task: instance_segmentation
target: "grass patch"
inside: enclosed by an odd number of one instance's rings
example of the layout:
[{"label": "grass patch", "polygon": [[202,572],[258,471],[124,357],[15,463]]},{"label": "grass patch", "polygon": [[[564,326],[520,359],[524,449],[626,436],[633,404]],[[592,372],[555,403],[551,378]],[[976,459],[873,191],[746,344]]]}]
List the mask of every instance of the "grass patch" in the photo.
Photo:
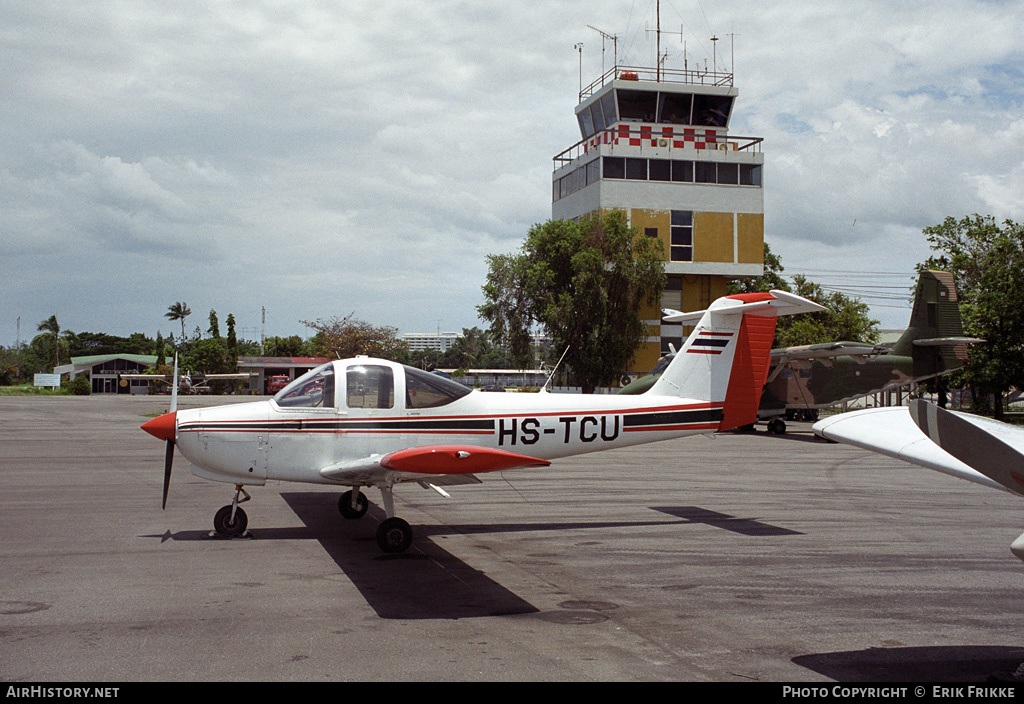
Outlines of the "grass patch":
[{"label": "grass patch", "polygon": [[0,386],[0,396],[53,396],[70,395],[69,391],[61,388],[41,387],[25,384],[26,385],[6,386]]}]

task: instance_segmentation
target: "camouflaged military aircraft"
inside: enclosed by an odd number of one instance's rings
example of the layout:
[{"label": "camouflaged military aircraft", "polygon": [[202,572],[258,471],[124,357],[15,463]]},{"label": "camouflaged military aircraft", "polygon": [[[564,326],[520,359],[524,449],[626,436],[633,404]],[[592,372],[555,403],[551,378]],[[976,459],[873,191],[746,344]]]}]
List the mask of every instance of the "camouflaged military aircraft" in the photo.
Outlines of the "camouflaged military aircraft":
[{"label": "camouflaged military aircraft", "polygon": [[[768,420],[768,432],[785,433],[785,420],[816,420],[818,409],[826,408],[857,398],[946,374],[962,367],[966,358],[966,344],[981,342],[976,338],[964,337],[953,276],[949,272],[925,271],[920,274],[909,326],[898,341],[890,345],[853,342],[835,342],[771,350],[771,367],[762,395],[758,412],[758,420]],[[669,355],[646,376],[625,387],[620,394],[643,393],[668,363]],[[680,320],[678,312],[665,309],[664,319],[669,322]]]}]

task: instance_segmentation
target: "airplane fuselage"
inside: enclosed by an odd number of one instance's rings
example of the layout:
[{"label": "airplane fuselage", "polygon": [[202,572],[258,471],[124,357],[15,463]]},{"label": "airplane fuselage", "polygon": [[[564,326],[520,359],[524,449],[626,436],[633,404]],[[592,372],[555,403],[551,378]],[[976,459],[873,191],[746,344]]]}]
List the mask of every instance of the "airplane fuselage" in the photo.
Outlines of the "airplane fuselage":
[{"label": "airplane fuselage", "polygon": [[[474,392],[441,407],[414,410],[398,402],[386,409],[349,408],[344,402],[331,407],[287,408],[273,400],[179,411],[176,443],[197,476],[217,481],[261,485],[267,480],[338,483],[320,473],[323,468],[420,445],[460,445],[492,448],[549,460],[578,454],[716,431],[722,417],[722,405],[671,397],[630,397],[565,394],[526,394]],[[402,367],[395,365],[396,380]]]}]

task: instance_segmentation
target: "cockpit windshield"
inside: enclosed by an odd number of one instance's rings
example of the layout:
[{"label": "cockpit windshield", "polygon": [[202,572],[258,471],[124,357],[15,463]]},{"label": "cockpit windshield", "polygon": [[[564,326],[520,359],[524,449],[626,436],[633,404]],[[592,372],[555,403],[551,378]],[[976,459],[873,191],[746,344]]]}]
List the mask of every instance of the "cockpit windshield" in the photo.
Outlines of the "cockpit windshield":
[{"label": "cockpit windshield", "polygon": [[404,367],[406,378],[406,408],[432,408],[446,405],[470,393],[471,389],[442,376],[406,366]]},{"label": "cockpit windshield", "polygon": [[330,408],[334,406],[335,387],[333,363],[327,363],[310,371],[289,384],[273,397],[278,406],[285,407],[305,407]]}]

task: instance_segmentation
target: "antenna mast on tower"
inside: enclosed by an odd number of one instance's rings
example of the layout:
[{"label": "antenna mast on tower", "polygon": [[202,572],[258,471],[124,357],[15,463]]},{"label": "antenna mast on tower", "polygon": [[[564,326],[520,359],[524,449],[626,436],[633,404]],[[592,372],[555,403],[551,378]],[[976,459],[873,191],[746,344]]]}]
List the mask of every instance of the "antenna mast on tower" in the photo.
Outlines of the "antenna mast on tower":
[{"label": "antenna mast on tower", "polygon": [[605,40],[611,40],[613,43],[613,56],[614,60],[613,67],[617,65],[617,35],[610,35],[599,29],[588,24],[587,27],[592,29],[600,34],[603,38],[602,45],[602,76],[605,71]]}]

